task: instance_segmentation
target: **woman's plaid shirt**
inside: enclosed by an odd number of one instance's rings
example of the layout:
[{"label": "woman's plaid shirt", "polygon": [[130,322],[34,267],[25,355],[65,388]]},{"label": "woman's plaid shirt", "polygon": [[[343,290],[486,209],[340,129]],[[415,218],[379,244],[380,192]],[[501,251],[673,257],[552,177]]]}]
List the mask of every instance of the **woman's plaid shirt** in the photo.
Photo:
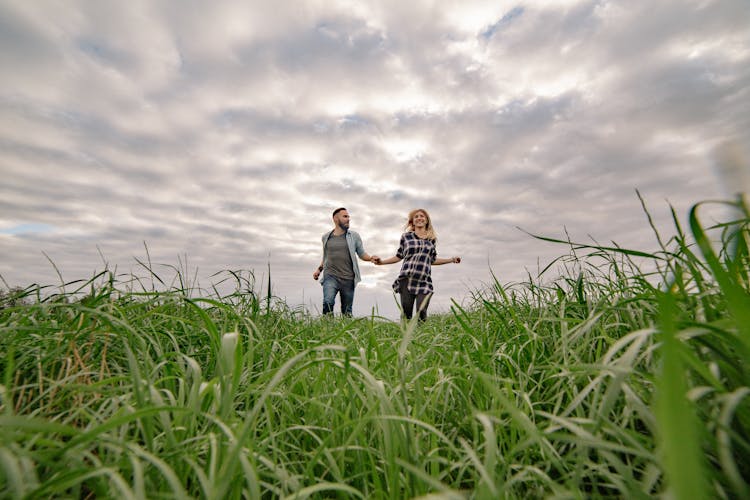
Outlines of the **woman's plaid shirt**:
[{"label": "woman's plaid shirt", "polygon": [[407,280],[407,290],[413,294],[426,294],[434,292],[431,276],[431,266],[437,256],[435,244],[433,240],[419,238],[414,232],[402,233],[399,247],[396,253],[397,257],[404,260],[398,277],[393,285],[394,291],[399,292],[401,280]]}]

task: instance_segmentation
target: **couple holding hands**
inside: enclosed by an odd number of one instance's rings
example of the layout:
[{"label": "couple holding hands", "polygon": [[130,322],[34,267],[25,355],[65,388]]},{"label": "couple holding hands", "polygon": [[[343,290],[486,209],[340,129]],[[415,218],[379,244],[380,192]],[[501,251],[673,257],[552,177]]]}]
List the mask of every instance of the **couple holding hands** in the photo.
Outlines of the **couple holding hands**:
[{"label": "couple holding hands", "polygon": [[367,254],[358,233],[349,230],[350,218],[348,211],[342,207],[333,212],[334,229],[322,235],[323,255],[321,263],[312,276],[316,281],[324,273],[321,283],[323,287],[323,314],[333,314],[336,294],[340,295],[342,314],[351,317],[355,286],[361,280],[357,258],[379,265],[393,264],[403,260],[400,272],[393,285],[394,291],[400,295],[403,316],[408,320],[412,318],[415,304],[421,322],[426,319],[426,313],[433,290],[431,275],[431,266],[452,263],[460,264],[460,257],[437,258],[436,244],[437,238],[428,213],[423,209],[415,209],[409,213],[404,232],[401,236],[399,248],[394,256],[385,259]]}]

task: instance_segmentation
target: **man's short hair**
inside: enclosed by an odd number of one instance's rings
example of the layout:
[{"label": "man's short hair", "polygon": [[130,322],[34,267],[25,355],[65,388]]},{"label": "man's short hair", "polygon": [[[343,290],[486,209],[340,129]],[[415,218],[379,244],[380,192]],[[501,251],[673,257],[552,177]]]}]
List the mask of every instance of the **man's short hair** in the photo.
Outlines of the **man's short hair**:
[{"label": "man's short hair", "polygon": [[334,210],[332,216],[335,217],[338,213],[342,211],[347,210],[346,208],[342,207],[341,207]]}]

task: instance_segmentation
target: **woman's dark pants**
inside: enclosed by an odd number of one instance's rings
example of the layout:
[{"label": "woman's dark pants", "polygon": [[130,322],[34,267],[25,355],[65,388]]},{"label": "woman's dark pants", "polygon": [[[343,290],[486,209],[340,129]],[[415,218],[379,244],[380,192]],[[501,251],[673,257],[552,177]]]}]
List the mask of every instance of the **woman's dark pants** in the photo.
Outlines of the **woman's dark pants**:
[{"label": "woman's dark pants", "polygon": [[408,289],[407,284],[407,280],[401,280],[399,292],[403,314],[408,321],[412,318],[415,302],[420,321],[425,321],[427,316],[427,310],[429,303],[432,294],[412,294]]}]

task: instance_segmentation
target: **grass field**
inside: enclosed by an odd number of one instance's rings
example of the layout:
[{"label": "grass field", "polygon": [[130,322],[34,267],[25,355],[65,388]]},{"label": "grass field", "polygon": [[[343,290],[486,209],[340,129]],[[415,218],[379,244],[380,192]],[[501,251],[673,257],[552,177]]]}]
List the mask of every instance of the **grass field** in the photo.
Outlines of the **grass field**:
[{"label": "grass field", "polygon": [[425,324],[401,324],[372,317],[349,319],[312,317],[263,295],[248,272],[226,272],[237,288],[231,295],[197,294],[181,281],[159,288],[161,277],[125,279],[106,272],[50,296],[33,287],[4,295],[0,315],[0,494],[3,498],[503,498],[750,498],[750,297],[748,248],[750,216],[743,201],[720,203],[740,215],[709,227],[700,220],[705,203],[692,207],[685,230],[674,215],[674,235],[667,240],[657,233],[658,250],[647,252],[565,242],[564,255],[536,278],[474,291],[472,304],[429,318]]}]

